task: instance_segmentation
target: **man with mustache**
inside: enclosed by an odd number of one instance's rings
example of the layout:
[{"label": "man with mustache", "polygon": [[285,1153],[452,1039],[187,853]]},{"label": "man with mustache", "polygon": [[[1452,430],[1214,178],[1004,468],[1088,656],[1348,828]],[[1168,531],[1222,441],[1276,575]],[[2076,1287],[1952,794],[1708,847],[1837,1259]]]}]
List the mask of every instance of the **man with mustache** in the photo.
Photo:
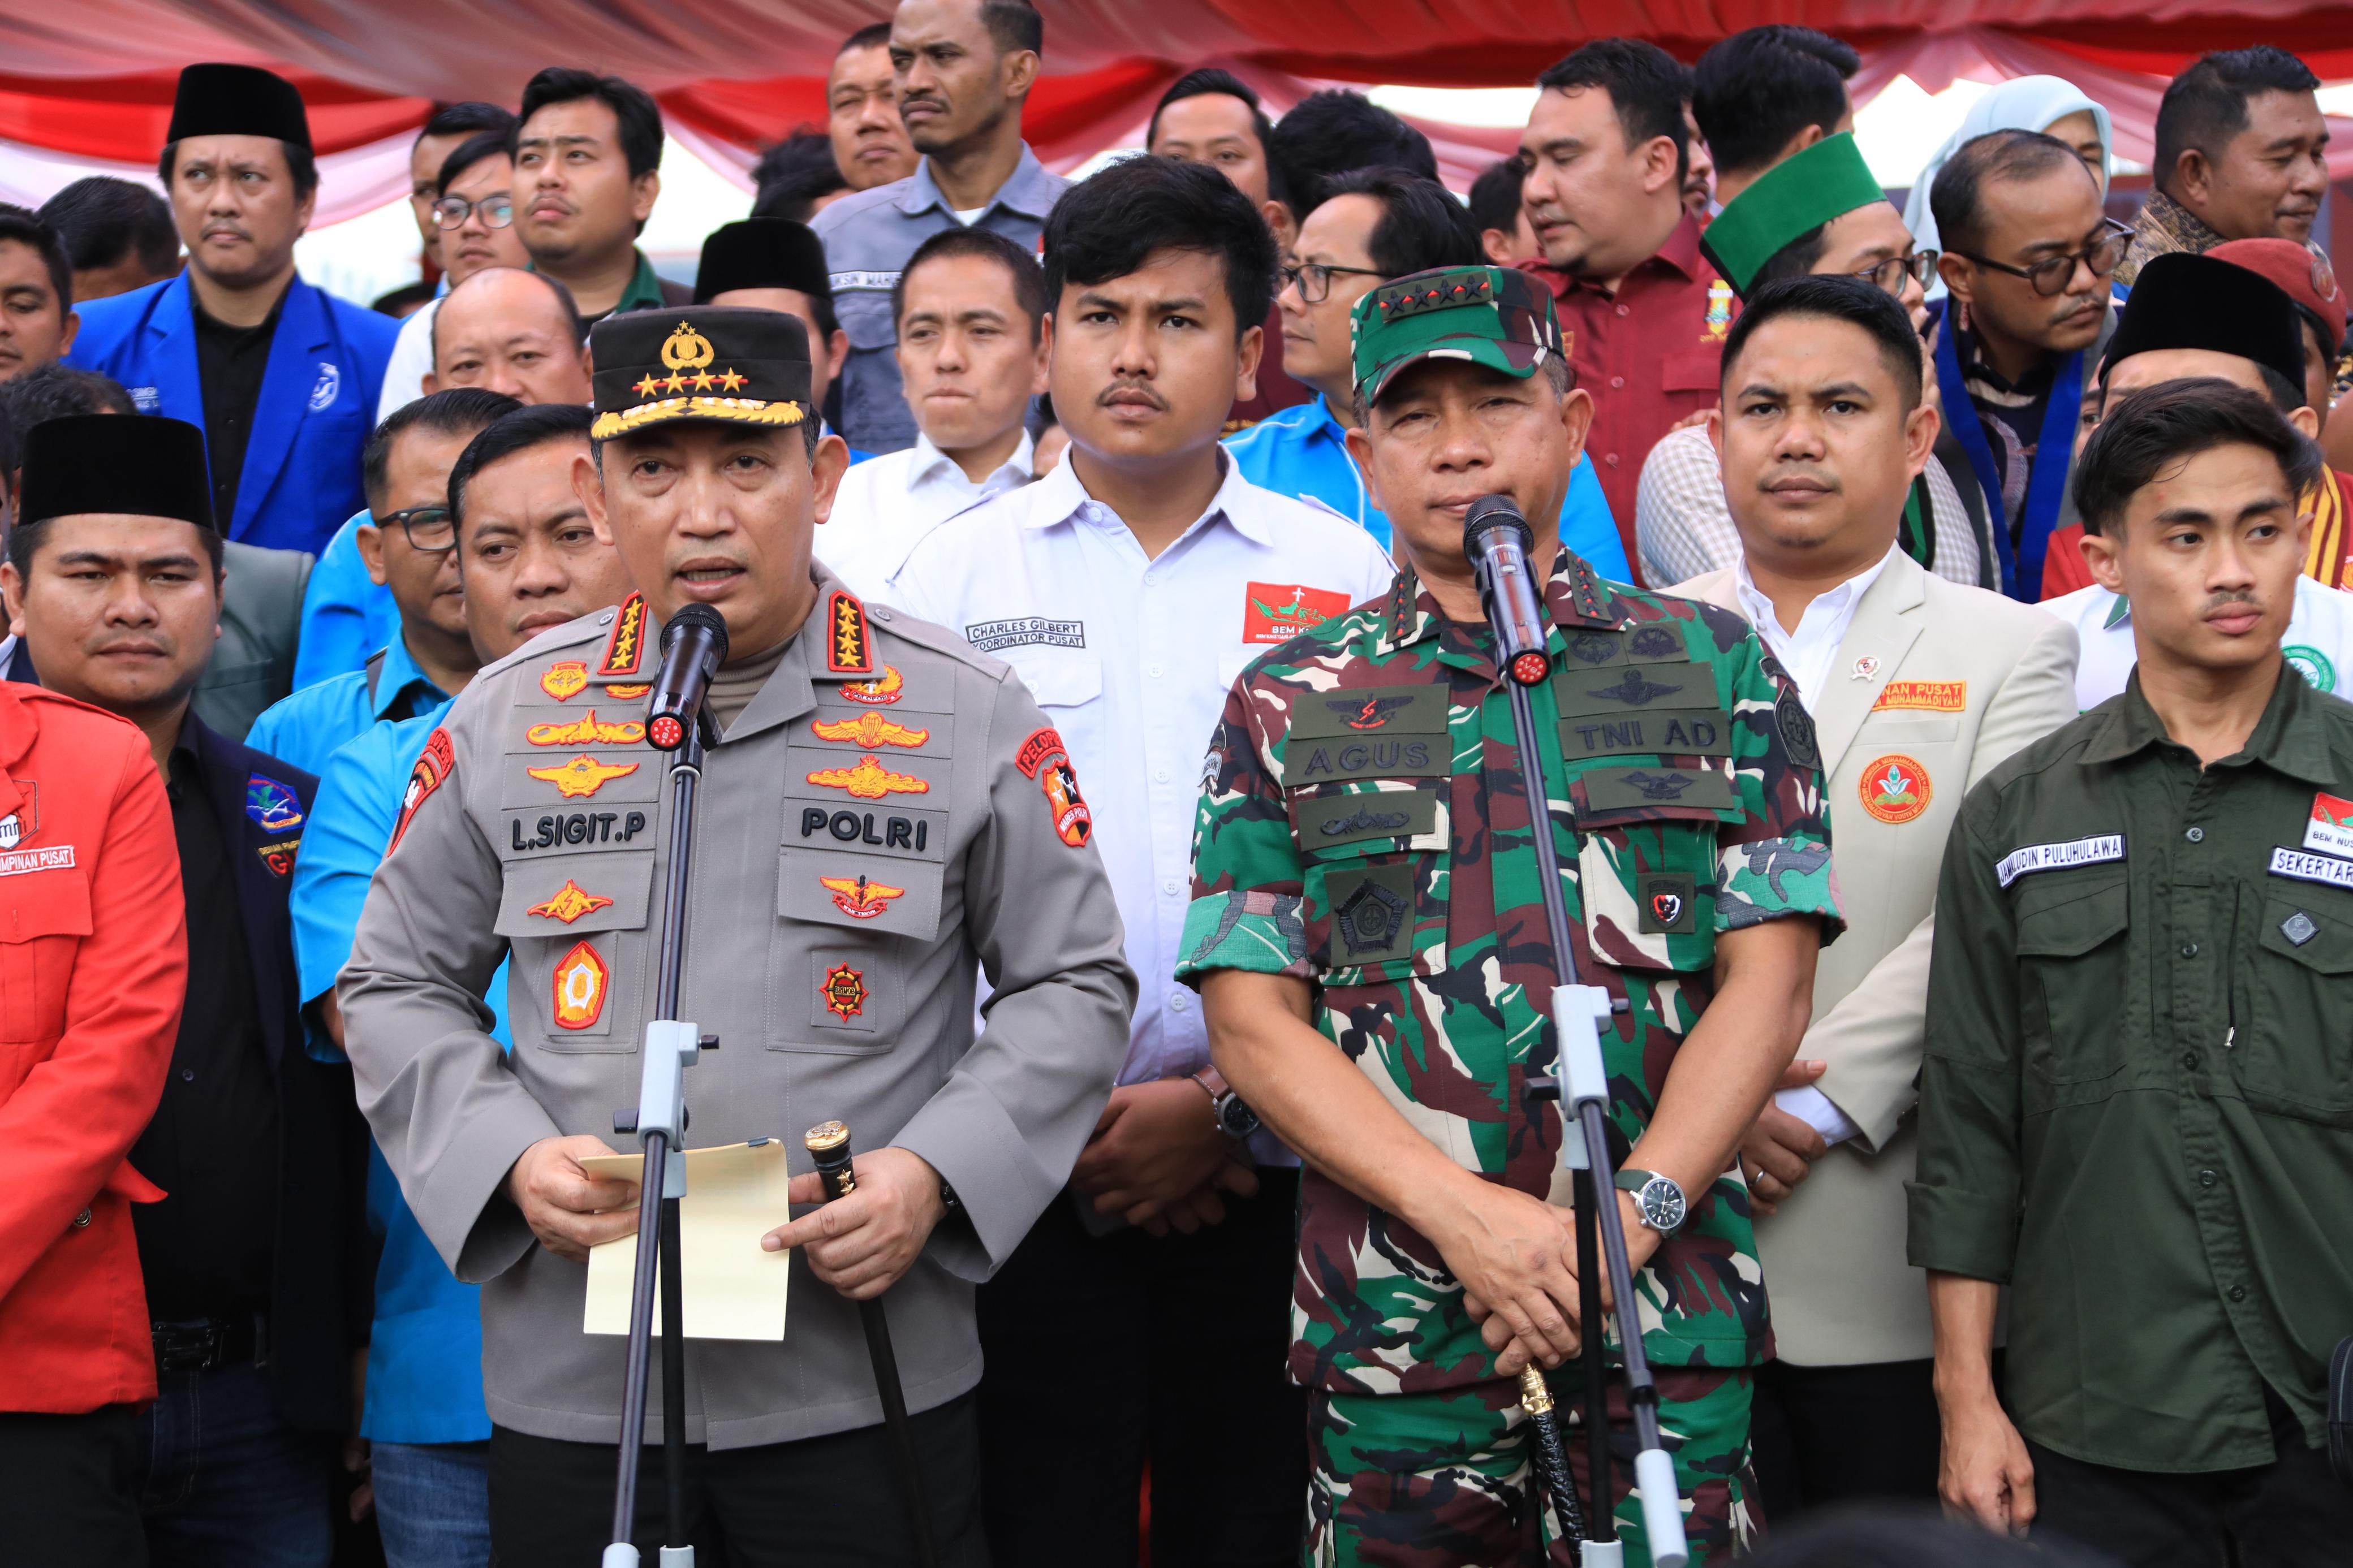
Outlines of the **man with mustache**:
[{"label": "man with mustache", "polygon": [[879,455],[912,447],[919,432],[905,400],[896,358],[892,293],[906,263],[925,238],[955,226],[986,227],[1035,252],[1046,218],[1069,183],[1045,170],[1021,136],[1022,106],[1039,72],[1043,19],[1022,0],[902,0],[894,16],[889,43],[900,112],[907,136],[922,159],[912,175],[845,196],[816,215],[811,225],[824,247],[837,311],[850,351],[840,371],[840,432],[854,449]]},{"label": "man with mustache", "polygon": [[2099,183],[2073,147],[2045,133],[2013,130],[1991,132],[1965,143],[1936,174],[1929,200],[1945,247],[1937,266],[1949,292],[1935,350],[1942,411],[1979,483],[1999,571],[1981,579],[2023,603],[2039,602],[2052,534],[2076,521],[2068,484],[2075,420],[2088,369],[2097,364],[2116,321],[2109,285],[2129,240],[2129,231],[2105,216]]},{"label": "man with mustache", "polygon": [[567,286],[584,319],[592,323],[609,314],[691,301],[691,290],[659,277],[635,242],[659,195],[663,130],[659,109],[650,95],[625,79],[567,67],[549,67],[538,72],[523,89],[514,143],[514,226],[533,267]]},{"label": "man with mustache", "polygon": [[[2194,378],[2137,392],[2104,417],[2075,467],[2085,551],[2100,585],[2129,598],[2138,664],[2124,692],[2014,756],[1968,795],[1945,849],[1928,989],[1916,1173],[1909,1195],[1909,1261],[1928,1271],[1946,1508],[1999,1531],[2083,1544],[2137,1568],[2239,1562],[2302,1565],[2337,1562],[2353,1532],[2353,1500],[2327,1455],[2330,1355],[2353,1317],[2340,1219],[2353,1203],[2353,1000],[2344,980],[2353,943],[2353,707],[2317,696],[2282,651],[2310,524],[2296,500],[2320,475],[2316,447],[2262,393]],[[1997,1392],[1989,1353],[2007,1285],[2007,1363]]]},{"label": "man with mustache", "polygon": [[81,327],[66,363],[103,373],[124,385],[142,413],[162,413],[198,426],[206,438],[216,516],[223,537],[269,548],[322,552],[342,520],[364,504],[359,466],[399,323],[323,293],[296,275],[293,247],[312,218],[318,180],[306,114],[298,89],[280,77],[249,66],[203,64],[183,69],[159,168],[189,260],[182,276],[80,307]]},{"label": "man with mustache", "polygon": [[[1771,1300],[1777,1356],[1757,1373],[1757,1468],[1771,1521],[1843,1500],[1934,1499],[1938,1440],[1924,1280],[1904,1262],[1905,1188],[1915,1153],[1908,1119],[1919,1062],[1937,871],[1951,824],[1971,783],[2073,716],[2074,633],[2050,615],[1927,572],[1904,548],[1907,505],[1919,475],[1933,469],[1938,416],[1924,397],[1923,355],[1905,302],[1862,277],[1800,275],[1749,288],[1725,353],[1724,405],[1706,423],[1740,548],[1734,563],[1674,590],[1742,616],[1788,672],[1817,728],[1846,937],[1822,955],[1799,1058],[1742,1142],[1741,1163],[1757,1209],[1757,1243]],[[1782,170],[1805,171],[1810,150],[1749,184],[1709,234],[1712,244],[1744,204],[1770,198]],[[1870,204],[1900,243],[1904,226],[1873,186]]]},{"label": "man with mustache", "polygon": [[219,632],[221,539],[214,521],[203,432],[181,420],[90,415],[48,419],[27,433],[23,503],[0,574],[9,617],[48,687],[138,725],[164,782],[180,861],[182,904],[157,916],[186,922],[188,987],[160,1106],[131,1153],[142,1202],[132,1214],[160,1392],[138,1448],[111,1476],[142,1515],[147,1561],[161,1567],[216,1563],[221,1541],[267,1543],[269,1562],[325,1568],[332,1554],[330,1507],[335,1457],[349,1426],[353,1353],[367,1328],[350,1306],[364,1300],[365,1240],[358,1170],[364,1146],[348,1070],[312,1059],[303,1048],[288,926],[288,890],[311,809],[312,775],[216,734],[191,711],[190,697]]},{"label": "man with mustache", "polygon": [[839,175],[850,191],[860,191],[907,178],[914,173],[918,159],[900,114],[894,70],[890,53],[891,23],[878,22],[860,28],[843,41],[828,73],[828,138]]},{"label": "man with mustache", "polygon": [[2330,178],[2325,154],[2330,133],[2316,100],[2319,79],[2295,56],[2273,45],[2203,55],[2171,80],[2160,101],[2155,129],[2154,183],[2116,280],[2130,287],[2150,258],[2178,250],[2201,254],[2226,241],[2263,237],[2290,238],[2324,258],[2327,251],[2313,231]]},{"label": "man with mustache", "polygon": [[[990,1546],[997,1561],[1106,1568],[1136,1562],[1136,1488],[1151,1468],[1154,1561],[1271,1565],[1296,1559],[1297,1499],[1305,1480],[1298,1396],[1280,1371],[1297,1163],[1212,1071],[1201,1012],[1176,984],[1200,754],[1233,678],[1261,653],[1380,593],[1393,575],[1388,556],[1361,526],[1252,483],[1218,439],[1229,405],[1250,392],[1276,269],[1273,238],[1253,203],[1211,166],[1149,154],[1115,164],[1071,189],[1049,222],[1045,248],[1049,390],[1071,444],[1052,473],[943,523],[914,548],[893,584],[900,604],[1014,666],[1092,791],[1095,847],[1111,874],[1134,971],[1146,978],[1116,1087],[1071,1174],[1067,1199],[1046,1211],[978,1301],[987,1377],[981,1402]],[[1082,1455],[1050,1439],[1051,1412],[1091,1404],[1102,1368],[1124,1357],[1140,1331],[1145,1342],[1185,1342],[1191,1353],[1142,1369],[1127,1396],[1097,1415],[1097,1440]]]}]

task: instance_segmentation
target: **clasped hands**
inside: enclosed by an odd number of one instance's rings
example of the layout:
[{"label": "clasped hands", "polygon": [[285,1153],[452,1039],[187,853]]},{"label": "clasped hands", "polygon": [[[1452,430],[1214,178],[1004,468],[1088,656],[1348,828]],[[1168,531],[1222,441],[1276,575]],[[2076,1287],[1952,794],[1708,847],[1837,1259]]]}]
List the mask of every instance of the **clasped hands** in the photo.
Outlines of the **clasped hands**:
[{"label": "clasped hands", "polygon": [[[854,1156],[855,1191],[839,1200],[827,1203],[820,1178],[814,1171],[790,1178],[789,1202],[822,1205],[763,1237],[765,1251],[800,1247],[817,1278],[854,1300],[881,1295],[907,1271],[944,1213],[939,1173],[920,1156],[902,1148],[887,1147]],[[638,1224],[638,1183],[592,1177],[579,1161],[614,1152],[593,1134],[543,1139],[525,1151],[509,1173],[505,1189],[543,1246],[559,1257],[584,1262],[591,1247],[635,1232]]]},{"label": "clasped hands", "polygon": [[[1466,1313],[1482,1327],[1482,1341],[1497,1355],[1496,1371],[1512,1378],[1531,1363],[1553,1368],[1579,1352],[1581,1338],[1573,1212],[1516,1190],[1472,1178],[1449,1194],[1426,1229],[1450,1269],[1464,1287]],[[1616,1193],[1630,1266],[1638,1270],[1652,1256],[1662,1237],[1641,1225],[1630,1194]],[[1605,1266],[1601,1292],[1605,1306],[1615,1306]]]}]

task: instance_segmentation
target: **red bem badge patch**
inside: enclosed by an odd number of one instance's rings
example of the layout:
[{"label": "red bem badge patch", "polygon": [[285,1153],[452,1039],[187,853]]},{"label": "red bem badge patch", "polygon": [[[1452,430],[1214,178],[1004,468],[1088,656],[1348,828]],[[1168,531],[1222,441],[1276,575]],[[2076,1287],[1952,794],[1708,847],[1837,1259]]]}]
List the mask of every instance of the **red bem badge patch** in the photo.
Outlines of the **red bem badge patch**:
[{"label": "red bem badge patch", "polygon": [[1932,784],[1925,769],[1913,757],[1892,753],[1876,759],[1868,765],[1859,785],[1860,802],[1868,815],[1882,822],[1898,826],[1911,822],[1924,814],[1932,800]]},{"label": "red bem badge patch", "polygon": [[1250,643],[1279,644],[1314,628],[1350,607],[1345,594],[1298,585],[1281,585],[1250,582],[1246,584],[1243,640]]},{"label": "red bem badge patch", "polygon": [[401,812],[386,849],[387,856],[396,849],[419,806],[437,791],[454,771],[454,749],[446,730],[437,726],[416,762],[403,796]]},{"label": "red bem badge patch", "polygon": [[584,940],[569,950],[554,968],[552,978],[552,1005],[555,1022],[563,1028],[575,1030],[592,1027],[600,1017],[608,987],[609,973],[604,959],[589,942]]}]

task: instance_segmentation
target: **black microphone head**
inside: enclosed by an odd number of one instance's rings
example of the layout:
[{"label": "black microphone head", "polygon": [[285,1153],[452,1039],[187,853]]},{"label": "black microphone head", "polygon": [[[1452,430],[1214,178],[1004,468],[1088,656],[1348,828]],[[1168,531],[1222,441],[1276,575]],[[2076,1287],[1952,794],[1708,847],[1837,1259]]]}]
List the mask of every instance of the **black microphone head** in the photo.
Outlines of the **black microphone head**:
[{"label": "black microphone head", "polygon": [[725,620],[719,611],[707,605],[689,604],[674,614],[665,625],[659,641],[660,651],[666,657],[689,629],[706,630],[713,639],[718,663],[723,664],[728,647],[728,635]]},{"label": "black microphone head", "polygon": [[1533,533],[1521,510],[1509,495],[1493,494],[1480,498],[1467,509],[1464,535],[1466,552],[1475,554],[1482,541],[1488,535],[1505,530],[1514,534],[1524,552],[1533,548]]}]

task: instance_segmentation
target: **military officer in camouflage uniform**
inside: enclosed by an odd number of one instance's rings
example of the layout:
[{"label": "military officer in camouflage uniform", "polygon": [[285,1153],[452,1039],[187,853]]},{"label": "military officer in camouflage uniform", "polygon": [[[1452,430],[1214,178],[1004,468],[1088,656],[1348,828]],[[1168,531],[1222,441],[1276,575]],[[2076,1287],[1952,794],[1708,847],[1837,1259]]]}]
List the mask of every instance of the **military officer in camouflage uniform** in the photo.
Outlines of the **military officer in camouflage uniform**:
[{"label": "military officer in camouflage uniform", "polygon": [[[670,1531],[659,1459],[643,1467],[639,1546],[691,1537],[745,1564],[904,1563],[913,1548],[853,1301],[885,1293],[937,1536],[948,1563],[979,1563],[974,1294],[1061,1186],[1110,1093],[1135,992],[1114,903],[1060,746],[1019,679],[950,632],[861,602],[810,560],[810,537],[847,460],[840,439],[818,434],[805,328],[770,310],[692,309],[619,316],[596,327],[594,445],[571,475],[590,522],[611,537],[642,595],[546,633],[477,676],[421,755],[338,990],[363,1106],[423,1228],[461,1279],[480,1281],[494,1547],[511,1566],[593,1562],[608,1522],[626,1341],[582,1332],[586,1247],[635,1231],[635,1188],[588,1177],[579,1159],[608,1151],[615,1111],[634,1105],[657,965],[669,829],[665,757],[646,743],[645,706],[663,620],[687,602],[717,607],[732,641],[709,703],[721,734],[702,768],[681,1012],[723,1042],[685,1077],[693,1147],[781,1136],[805,1173],[802,1130],[840,1117],[861,1146],[856,1193],[772,1231],[766,1247],[795,1248],[785,1342],[691,1341],[686,1349],[691,1519]],[[512,1054],[502,1061],[480,993],[510,953]],[[986,1027],[974,1038],[975,962],[992,984]],[[820,1196],[807,1173],[793,1180],[795,1204]]]},{"label": "military officer in camouflage uniform", "polygon": [[[1577,1286],[1557,1109],[1525,1099],[1525,1079],[1556,1068],[1546,999],[1555,980],[1509,710],[1461,540],[1464,509],[1488,492],[1513,495],[1534,528],[1556,674],[1532,694],[1547,745],[1540,765],[1582,975],[1628,1005],[1603,1035],[1624,1185],[1620,1196],[1641,1299],[1638,1307],[1697,1554],[1722,1556],[1752,1531],[1746,1428],[1751,1372],[1770,1344],[1762,1285],[1734,1149],[1799,1043],[1819,944],[1838,929],[1814,736],[1798,695],[1736,616],[1603,582],[1557,540],[1557,510],[1591,408],[1569,378],[1549,300],[1515,270],[1481,267],[1419,274],[1377,289],[1355,313],[1357,395],[1366,417],[1350,445],[1400,540],[1406,563],[1390,593],[1268,653],[1236,684],[1207,762],[1181,975],[1202,987],[1214,1057],[1229,1080],[1304,1160],[1291,1370],[1311,1391],[1310,1561],[1346,1564],[1575,1563],[1575,1543],[1540,1542],[1513,1374],[1533,1359],[1550,1368],[1564,1407],[1577,1410]],[[1623,1462],[1614,1497],[1631,1562],[1648,1562]],[[1642,1223],[1675,1188],[1689,1215],[1670,1236]]]}]

